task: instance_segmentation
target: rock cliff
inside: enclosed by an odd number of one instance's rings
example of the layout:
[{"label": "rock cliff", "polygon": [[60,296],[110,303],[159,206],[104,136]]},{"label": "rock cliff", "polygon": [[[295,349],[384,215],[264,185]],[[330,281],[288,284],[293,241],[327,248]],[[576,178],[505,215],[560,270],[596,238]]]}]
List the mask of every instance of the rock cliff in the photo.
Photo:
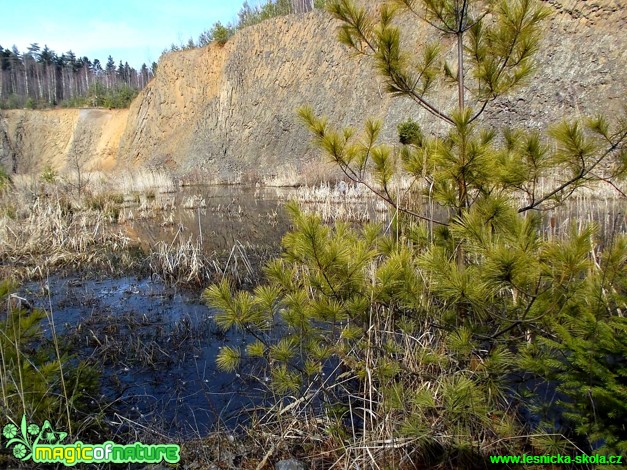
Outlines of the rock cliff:
[{"label": "rock cliff", "polygon": [[[332,123],[360,127],[366,117],[371,116],[385,120],[383,139],[394,140],[398,122],[409,117],[430,126],[432,119],[406,100],[392,99],[382,91],[382,82],[375,77],[367,60],[349,57],[347,50],[336,42],[336,23],[325,12],[318,11],[307,14],[277,18],[240,31],[222,47],[215,45],[199,49],[168,54],[160,61],[157,76],[136,99],[128,111],[87,110],[19,111],[2,112],[0,123],[0,153],[6,162],[13,151],[22,169],[30,162],[49,161],[59,166],[65,161],[80,157],[104,168],[144,165],[170,167],[182,173],[198,173],[211,179],[232,180],[247,174],[275,174],[284,164],[306,169],[306,163],[317,159],[317,152],[310,146],[308,133],[297,121],[295,110],[307,103]],[[627,34],[627,13],[617,0],[550,0],[546,2],[554,10],[538,55],[539,72],[528,85],[507,98],[493,104],[486,116],[489,121],[541,129],[555,120],[600,112],[615,116],[625,108],[627,92]],[[408,39],[415,49],[424,43],[427,30],[417,30]]]},{"label": "rock cliff", "polygon": [[128,110],[74,109],[40,111],[22,110],[1,111],[0,116],[0,160],[6,168],[19,173],[39,171],[47,165],[58,170],[78,164],[88,169],[108,171],[115,166],[121,137],[127,124]]}]

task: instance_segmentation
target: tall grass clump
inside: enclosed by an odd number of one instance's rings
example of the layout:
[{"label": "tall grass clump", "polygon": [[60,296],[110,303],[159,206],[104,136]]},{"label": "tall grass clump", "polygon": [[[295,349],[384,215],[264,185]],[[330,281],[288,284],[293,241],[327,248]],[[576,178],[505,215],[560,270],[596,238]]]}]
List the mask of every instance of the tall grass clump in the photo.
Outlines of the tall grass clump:
[{"label": "tall grass clump", "polygon": [[160,241],[152,248],[149,257],[149,265],[151,273],[156,274],[167,283],[187,285],[191,286],[195,285],[199,285],[211,278],[211,273],[210,266],[199,241],[192,241],[191,237],[185,241],[177,240],[178,234],[171,243]]},{"label": "tall grass clump", "polygon": [[384,202],[376,198],[362,186],[341,180],[335,184],[324,182],[316,186],[300,186],[295,193],[290,195],[290,199],[298,202],[305,213],[314,213],[320,215],[323,221],[329,223],[336,221],[342,221],[359,223],[376,222],[383,222],[388,219],[388,207]]},{"label": "tall grass clump", "polygon": [[180,230],[170,242],[161,241],[151,248],[148,258],[149,269],[153,276],[157,276],[168,284],[189,287],[198,287],[217,279],[227,279],[235,285],[255,285],[258,281],[259,273],[254,267],[250,256],[245,246],[240,242],[236,240],[230,250],[222,253],[214,253],[210,255],[205,253],[200,238],[194,241],[191,236],[186,241],[179,238]]},{"label": "tall grass clump", "polygon": [[11,266],[18,272],[26,269],[26,275],[43,275],[49,268],[77,268],[100,264],[104,266],[110,264],[110,252],[123,252],[130,248],[130,239],[121,233],[110,228],[111,219],[118,215],[93,209],[77,210],[69,200],[62,198],[42,199],[37,200],[29,206],[21,207],[14,213],[5,212],[0,218],[0,257],[5,266]]},{"label": "tall grass clump", "polygon": [[115,185],[116,189],[124,194],[141,193],[146,193],[151,190],[161,193],[165,193],[176,192],[178,188],[178,184],[170,172],[159,170],[139,169],[139,170],[124,172],[116,178]]},{"label": "tall grass clump", "polygon": [[50,166],[46,166],[40,175],[32,174],[17,174],[10,181],[10,190],[0,191],[0,257],[3,271],[25,278],[42,277],[52,268],[57,269],[75,270],[89,267],[111,273],[143,266],[143,260],[139,258],[139,245],[126,236],[121,224],[135,218],[153,218],[163,211],[170,211],[174,209],[175,196],[162,194],[174,192],[179,185],[172,175],[163,171],[144,171],[124,173],[125,177],[115,178],[105,173],[94,171],[81,171],[81,190],[77,191],[78,184],[72,173],[58,171]]}]

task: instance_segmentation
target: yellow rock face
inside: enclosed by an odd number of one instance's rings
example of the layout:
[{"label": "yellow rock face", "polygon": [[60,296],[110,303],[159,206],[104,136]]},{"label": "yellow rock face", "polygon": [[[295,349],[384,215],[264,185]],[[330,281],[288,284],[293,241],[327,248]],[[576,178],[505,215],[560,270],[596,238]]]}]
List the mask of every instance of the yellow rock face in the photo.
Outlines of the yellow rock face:
[{"label": "yellow rock face", "polygon": [[[1,116],[5,129],[0,129],[8,135],[12,150],[18,154],[18,173],[38,172],[46,166],[62,171],[78,159],[85,169],[107,171],[115,166],[121,137],[127,122],[128,110],[76,109],[38,111],[24,110],[14,110],[4,111]],[[8,154],[4,159],[11,160]]]}]

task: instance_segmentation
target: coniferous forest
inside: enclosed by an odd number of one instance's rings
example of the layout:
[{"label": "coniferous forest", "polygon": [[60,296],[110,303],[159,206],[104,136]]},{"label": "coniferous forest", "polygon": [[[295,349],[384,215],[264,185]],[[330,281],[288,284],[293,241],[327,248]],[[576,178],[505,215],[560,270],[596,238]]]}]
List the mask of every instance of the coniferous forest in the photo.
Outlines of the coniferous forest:
[{"label": "coniferous forest", "polygon": [[16,46],[5,48],[0,45],[0,109],[21,108],[39,108],[59,106],[83,106],[117,108],[127,107],[140,90],[149,82],[156,70],[156,62],[149,66],[145,64],[138,70],[121,61],[117,65],[111,55],[104,64],[98,59],[91,59],[85,56],[79,57],[71,51],[58,54],[47,46],[41,47],[36,42],[29,46],[28,51],[20,52]]}]

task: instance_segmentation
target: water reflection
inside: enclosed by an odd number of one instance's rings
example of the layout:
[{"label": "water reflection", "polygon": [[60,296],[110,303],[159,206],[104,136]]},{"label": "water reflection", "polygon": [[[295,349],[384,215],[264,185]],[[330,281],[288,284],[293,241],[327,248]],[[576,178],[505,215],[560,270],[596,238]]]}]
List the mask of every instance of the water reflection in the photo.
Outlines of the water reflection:
[{"label": "water reflection", "polygon": [[[387,225],[390,221],[390,215],[384,202],[369,195],[367,190],[359,190],[359,197],[348,197],[332,187],[321,195],[309,188],[262,188],[235,186],[195,186],[183,188],[177,193],[155,195],[154,199],[143,198],[138,205],[132,205],[122,210],[120,218],[127,233],[145,247],[153,246],[159,241],[171,243],[177,240],[187,240],[200,241],[206,254],[230,250],[238,242],[248,246],[266,247],[271,246],[276,247],[282,236],[288,230],[290,223],[284,207],[286,201],[293,199],[299,200],[304,211],[318,213],[325,222],[331,223],[335,220],[347,220],[354,223],[377,222]],[[624,233],[627,229],[627,222],[624,198],[594,198],[591,194],[572,198],[558,208],[541,210],[543,238],[560,237],[567,233],[574,222],[579,228],[594,223],[598,228],[600,238],[606,238],[613,233]],[[442,220],[448,219],[446,210],[423,199],[423,203],[411,208],[415,211]]]},{"label": "water reflection", "polygon": [[277,246],[278,242],[289,226],[289,221],[283,207],[286,199],[294,193],[293,189],[237,187],[231,186],[196,186],[184,188],[173,194],[158,194],[152,199],[143,198],[137,206],[128,207],[122,210],[120,218],[128,235],[137,240],[145,247],[153,246],[160,241],[171,243],[179,239],[200,241],[206,254],[230,250],[237,242],[258,247]]}]

